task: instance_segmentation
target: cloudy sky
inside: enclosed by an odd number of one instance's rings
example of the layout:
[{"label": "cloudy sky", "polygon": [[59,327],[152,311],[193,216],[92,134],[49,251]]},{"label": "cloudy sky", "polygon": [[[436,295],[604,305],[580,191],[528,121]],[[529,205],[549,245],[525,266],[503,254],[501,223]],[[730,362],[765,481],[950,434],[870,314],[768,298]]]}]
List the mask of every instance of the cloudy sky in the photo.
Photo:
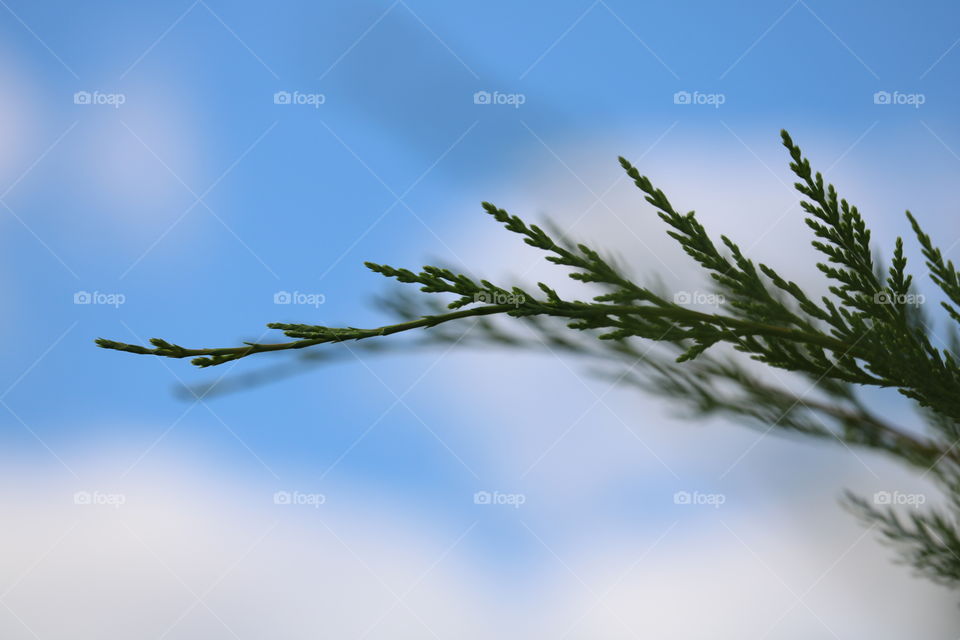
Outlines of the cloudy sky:
[{"label": "cloudy sky", "polygon": [[[563,277],[480,211],[484,199],[533,220],[550,217],[575,236],[615,250],[640,274],[682,289],[703,285],[616,163],[627,156],[682,208],[815,291],[819,283],[778,133],[785,127],[832,182],[867,215],[880,248],[909,231],[902,212],[909,207],[947,248],[959,236],[953,188],[960,165],[959,12],[953,3],[685,2],[592,1],[455,3],[430,1],[87,3],[0,1],[0,191],[2,327],[7,337],[0,382],[2,532],[0,634],[5,638],[690,638],[954,638],[959,615],[950,596],[889,563],[890,553],[836,505],[841,489],[927,491],[926,485],[877,456],[777,438],[736,424],[684,422],[664,403],[590,377],[577,363],[555,355],[443,350],[380,358],[360,353],[245,392],[185,401],[175,387],[230,380],[293,360],[269,355],[210,370],[94,349],[96,336],[138,343],[156,335],[189,346],[224,346],[262,338],[271,320],[374,327],[390,318],[371,301],[391,285],[363,268],[364,259],[414,268],[434,259],[494,278],[555,281]],[[910,425],[917,419],[897,397],[875,395],[878,408]],[[714,504],[676,505],[676,492],[713,497]],[[274,304],[279,292],[295,293],[298,304]]]}]

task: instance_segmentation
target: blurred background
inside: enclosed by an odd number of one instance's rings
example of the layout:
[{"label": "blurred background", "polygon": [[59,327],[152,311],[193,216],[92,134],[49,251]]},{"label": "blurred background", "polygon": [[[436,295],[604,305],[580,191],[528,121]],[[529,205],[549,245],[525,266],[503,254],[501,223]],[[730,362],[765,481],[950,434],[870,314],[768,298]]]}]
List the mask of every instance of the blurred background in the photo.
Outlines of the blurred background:
[{"label": "blurred background", "polygon": [[[778,131],[786,127],[820,170],[868,217],[878,245],[888,251],[911,209],[956,260],[956,185],[960,162],[960,12],[954,2],[629,2],[622,0],[463,3],[431,1],[82,3],[2,0],[0,4],[0,204],[4,353],[0,394],[2,429],[0,635],[4,638],[881,638],[954,638],[960,617],[950,594],[912,576],[836,503],[841,491],[924,490],[924,483],[881,457],[730,424],[679,420],[672,402],[614,386],[560,355],[441,349],[387,357],[356,353],[270,385],[185,399],[183,385],[222,383],[296,360],[269,354],[212,369],[95,349],[96,336],[140,344],[154,335],[191,347],[233,346],[241,340],[267,340],[267,321],[376,327],[393,319],[373,299],[394,286],[363,268],[364,259],[409,268],[440,260],[500,282],[564,281],[565,276],[482,213],[484,199],[534,221],[548,216],[573,236],[617,251],[642,279],[658,277],[674,290],[707,287],[617,165],[618,154],[630,159],[683,210],[695,210],[711,232],[730,234],[750,255],[815,290],[821,289]],[[892,393],[870,396],[877,410],[910,426],[917,422],[910,408]],[[678,505],[677,492],[709,498]]]}]

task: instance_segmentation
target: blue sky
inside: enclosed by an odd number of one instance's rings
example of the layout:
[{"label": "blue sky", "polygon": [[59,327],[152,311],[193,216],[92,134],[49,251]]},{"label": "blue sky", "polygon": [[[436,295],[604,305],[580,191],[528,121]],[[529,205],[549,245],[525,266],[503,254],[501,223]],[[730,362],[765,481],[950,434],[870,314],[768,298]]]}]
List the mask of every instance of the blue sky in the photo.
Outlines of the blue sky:
[{"label": "blue sky", "polygon": [[[498,276],[524,270],[534,258],[484,218],[478,203],[486,199],[529,218],[550,215],[576,222],[574,233],[615,243],[642,274],[680,268],[643,201],[618,179],[617,154],[631,158],[682,207],[696,208],[714,227],[751,242],[764,259],[801,257],[799,212],[784,216],[791,181],[777,133],[785,127],[874,224],[881,245],[908,231],[901,212],[910,207],[936,236],[959,236],[951,188],[960,169],[958,111],[960,15],[954,3],[700,2],[334,2],[32,3],[7,0],[0,9],[0,137],[0,190],[5,294],[2,436],[14,483],[51,482],[68,493],[94,485],[159,487],[182,472],[211,487],[229,486],[240,512],[261,513],[253,497],[287,488],[326,493],[361,513],[376,510],[447,540],[476,522],[461,546],[464,557],[485,567],[479,581],[510,577],[526,585],[552,580],[556,547],[575,554],[607,538],[655,540],[679,515],[661,496],[687,486],[736,494],[745,519],[769,520],[778,498],[804,495],[832,520],[845,521],[830,499],[845,481],[875,483],[882,460],[860,466],[847,455],[765,438],[736,474],[716,479],[757,436],[723,425],[709,431],[667,418],[661,405],[616,390],[593,412],[606,388],[553,358],[474,353],[345,360],[277,384],[192,405],[171,393],[174,384],[206,382],[270,365],[269,356],[214,371],[94,349],[97,336],[135,342],[157,335],[187,346],[225,346],[260,336],[270,320],[373,326],[388,319],[371,301],[389,285],[363,267],[364,259],[412,267],[433,259],[484,264]],[[534,503],[522,520],[508,510],[477,512],[473,491],[521,491]],[[278,290],[324,296],[319,306],[273,304]],[[824,465],[835,474],[808,485],[798,479],[802,463]],[[122,305],[73,303],[76,292],[123,295]],[[276,104],[275,93],[284,92],[318,104]],[[501,96],[507,104],[476,104],[478,90]],[[703,454],[704,441],[721,449],[717,460]],[[636,424],[644,442],[622,431],[625,423]],[[76,92],[87,92],[97,104],[75,104]],[[875,92],[887,92],[897,104],[876,104]],[[697,104],[676,104],[676,92],[687,92]],[[565,436],[570,416],[588,416]],[[546,454],[543,474],[529,466]]]}]

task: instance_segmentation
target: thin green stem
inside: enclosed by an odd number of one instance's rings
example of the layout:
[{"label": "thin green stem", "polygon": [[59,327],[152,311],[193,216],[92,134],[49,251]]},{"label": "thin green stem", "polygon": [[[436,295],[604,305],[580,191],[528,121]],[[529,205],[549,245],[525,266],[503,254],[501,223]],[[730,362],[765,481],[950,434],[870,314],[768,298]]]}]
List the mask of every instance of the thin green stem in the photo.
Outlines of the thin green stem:
[{"label": "thin green stem", "polygon": [[321,344],[385,336],[421,328],[427,328],[455,320],[499,314],[544,315],[567,318],[572,320],[611,316],[623,318],[636,317],[646,320],[665,319],[687,326],[709,325],[737,335],[773,337],[824,348],[846,356],[856,356],[853,346],[824,334],[749,321],[731,317],[707,314],[675,305],[665,307],[574,303],[533,302],[520,305],[509,304],[481,306],[370,329],[273,324],[271,328],[284,329],[303,338],[295,341],[280,343],[248,343],[239,347],[196,349],[186,348],[157,339],[151,340],[154,349],[99,338],[96,343],[103,348],[133,353],[174,358],[194,357],[197,366],[211,366],[259,353],[306,348]]}]

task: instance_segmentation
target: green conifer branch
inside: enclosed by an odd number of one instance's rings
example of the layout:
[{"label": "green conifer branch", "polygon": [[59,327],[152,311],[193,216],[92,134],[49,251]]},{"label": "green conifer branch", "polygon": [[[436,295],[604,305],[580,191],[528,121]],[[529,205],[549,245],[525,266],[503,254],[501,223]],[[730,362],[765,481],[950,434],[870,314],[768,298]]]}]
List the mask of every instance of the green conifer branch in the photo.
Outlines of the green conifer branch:
[{"label": "green conifer branch", "polygon": [[[126,352],[191,360],[206,368],[260,353],[299,350],[323,344],[356,341],[425,329],[419,343],[496,344],[512,349],[546,346],[601,364],[619,382],[677,400],[694,414],[724,416],[756,425],[881,451],[927,473],[949,499],[945,506],[913,511],[907,516],[851,496],[847,506],[878,529],[916,571],[948,586],[960,587],[960,333],[960,274],[907,211],[932,280],[946,298],[942,305],[951,321],[948,346],[934,347],[926,317],[911,299],[914,290],[902,239],[896,238],[890,265],[883,269],[875,255],[866,221],[812,166],[786,132],[782,133],[815,248],[824,258],[816,267],[829,281],[828,294],[815,299],[767,264],[755,264],[725,235],[716,244],[693,212],[679,213],[660,189],[622,157],[619,163],[668,227],[668,233],[711,277],[714,289],[725,299],[721,312],[707,313],[678,304],[656,286],[641,286],[616,263],[585,244],[575,244],[553,229],[545,230],[486,202],[484,211],[531,246],[545,252],[547,261],[567,269],[569,277],[601,290],[588,301],[566,299],[546,283],[538,283],[535,296],[519,286],[507,288],[432,265],[418,272],[372,263],[366,266],[383,276],[419,286],[422,292],[447,296],[445,305],[428,296],[390,306],[405,318],[400,322],[372,329],[279,323],[269,324],[292,341],[266,344],[248,342],[228,348],[192,349],[153,338],[149,347],[98,338],[99,347]],[[889,423],[868,410],[855,392],[860,386],[891,387],[916,403],[925,422],[923,431]],[[811,391],[799,394],[758,375],[732,357],[728,349],[806,379]],[[534,329],[537,343],[509,331],[520,322]],[[480,329],[469,338],[460,321],[473,318]],[[658,352],[636,346],[645,340],[658,342]],[[611,373],[608,365],[618,363],[627,370]]]},{"label": "green conifer branch", "polygon": [[499,314],[512,316],[537,315],[555,316],[575,321],[577,328],[610,328],[615,331],[602,339],[615,339],[650,332],[649,325],[653,323],[672,322],[660,336],[672,340],[697,337],[713,331],[734,341],[738,336],[761,336],[820,347],[844,354],[856,354],[856,347],[826,335],[742,320],[717,314],[708,314],[677,306],[661,307],[537,301],[518,305],[488,305],[469,308],[370,329],[349,327],[337,328],[314,325],[271,323],[268,328],[282,330],[287,337],[302,338],[295,341],[270,344],[247,342],[242,347],[189,349],[160,339],[151,339],[154,349],[98,338],[95,344],[104,348],[132,353],[177,358],[194,357],[193,364],[202,367],[213,366],[259,353],[298,349],[329,343],[359,340],[436,326],[449,321]]}]

